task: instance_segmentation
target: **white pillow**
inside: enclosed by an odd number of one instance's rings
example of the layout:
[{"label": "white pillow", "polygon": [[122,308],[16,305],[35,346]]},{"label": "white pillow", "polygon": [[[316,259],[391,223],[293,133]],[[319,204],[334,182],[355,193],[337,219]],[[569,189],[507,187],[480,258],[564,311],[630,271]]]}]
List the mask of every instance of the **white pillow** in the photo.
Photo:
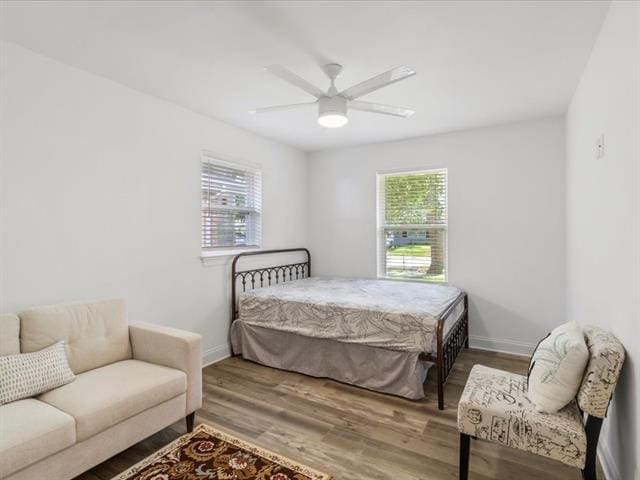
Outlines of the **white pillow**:
[{"label": "white pillow", "polygon": [[69,366],[63,340],[36,352],[3,356],[0,356],[0,405],[40,394],[73,381],[75,377]]},{"label": "white pillow", "polygon": [[527,396],[538,412],[555,413],[561,409],[574,399],[581,384],[589,356],[589,352],[585,342],[582,330],[576,322],[571,322],[562,325],[553,330],[548,336],[540,342],[531,359],[529,374]]}]

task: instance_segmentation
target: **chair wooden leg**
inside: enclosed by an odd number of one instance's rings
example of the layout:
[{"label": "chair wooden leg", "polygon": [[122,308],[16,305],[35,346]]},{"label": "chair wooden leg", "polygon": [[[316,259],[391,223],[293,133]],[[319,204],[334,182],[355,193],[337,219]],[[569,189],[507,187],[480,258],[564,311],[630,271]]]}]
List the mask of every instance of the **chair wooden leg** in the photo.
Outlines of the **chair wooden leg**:
[{"label": "chair wooden leg", "polygon": [[469,465],[470,447],[470,436],[462,433],[460,433],[460,445],[459,474],[459,480],[468,480]]},{"label": "chair wooden leg", "polygon": [[187,432],[190,433],[193,431],[194,425],[195,416],[195,412],[191,413],[185,417],[186,422]]},{"label": "chair wooden leg", "polygon": [[585,467],[582,471],[583,480],[597,480],[596,465],[598,441],[603,419],[588,415],[586,420],[585,429],[587,437],[587,449]]}]

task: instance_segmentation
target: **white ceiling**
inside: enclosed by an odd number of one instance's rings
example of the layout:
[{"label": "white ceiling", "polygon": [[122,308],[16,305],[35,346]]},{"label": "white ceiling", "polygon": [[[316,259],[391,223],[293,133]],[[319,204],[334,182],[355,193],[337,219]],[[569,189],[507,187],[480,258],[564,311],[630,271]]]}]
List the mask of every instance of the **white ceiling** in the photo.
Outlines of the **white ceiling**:
[{"label": "white ceiling", "polygon": [[[608,7],[608,1],[539,1],[523,2],[487,1],[455,2],[345,2],[152,2],[2,2],[2,37],[59,60],[306,151],[396,139],[564,113]],[[247,110],[259,106],[310,101],[314,98],[262,70],[265,65],[279,63],[325,89],[329,84],[319,66],[334,61],[346,66],[337,84],[339,90],[403,63],[417,69],[418,75],[365,96],[364,100],[410,107],[418,112],[408,120],[350,110],[350,123],[341,129],[327,130],[317,125],[314,110],[290,111],[250,116]]]}]

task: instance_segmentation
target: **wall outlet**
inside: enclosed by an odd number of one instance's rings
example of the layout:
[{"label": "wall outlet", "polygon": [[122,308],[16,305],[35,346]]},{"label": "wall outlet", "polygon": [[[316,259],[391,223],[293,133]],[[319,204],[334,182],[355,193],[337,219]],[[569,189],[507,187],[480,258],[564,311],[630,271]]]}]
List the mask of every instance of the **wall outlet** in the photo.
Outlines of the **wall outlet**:
[{"label": "wall outlet", "polygon": [[596,159],[600,159],[604,157],[605,151],[604,138],[604,134],[601,134],[598,138],[596,142]]}]

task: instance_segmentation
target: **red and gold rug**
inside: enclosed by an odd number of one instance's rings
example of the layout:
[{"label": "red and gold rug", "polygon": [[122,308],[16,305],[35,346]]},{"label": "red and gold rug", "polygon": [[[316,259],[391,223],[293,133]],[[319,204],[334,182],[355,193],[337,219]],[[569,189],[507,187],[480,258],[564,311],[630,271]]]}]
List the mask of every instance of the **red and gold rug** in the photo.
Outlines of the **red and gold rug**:
[{"label": "red and gold rug", "polygon": [[191,433],[184,435],[111,480],[330,480],[331,476],[317,471],[277,454],[234,437],[202,423]]}]

